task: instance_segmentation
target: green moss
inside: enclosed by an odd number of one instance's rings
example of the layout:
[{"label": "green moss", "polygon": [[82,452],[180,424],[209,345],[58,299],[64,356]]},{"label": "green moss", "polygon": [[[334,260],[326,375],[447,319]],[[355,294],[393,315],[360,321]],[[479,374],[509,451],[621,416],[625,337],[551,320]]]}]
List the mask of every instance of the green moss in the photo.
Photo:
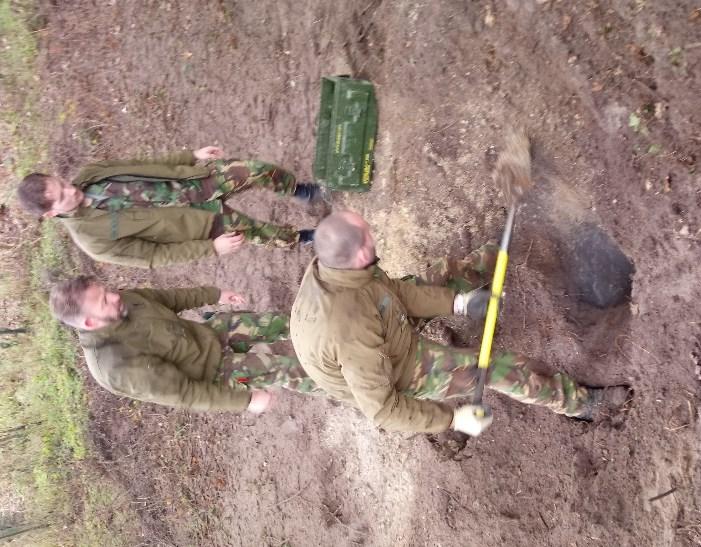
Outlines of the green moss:
[{"label": "green moss", "polygon": [[[36,165],[45,161],[47,145],[39,113],[39,82],[36,76],[36,62],[38,47],[38,34],[41,23],[37,1],[0,0],[0,65],[2,69],[0,80],[0,88],[2,99],[0,109],[0,124],[2,124],[2,134],[9,135],[9,154],[5,161],[15,175],[20,177],[36,169]],[[8,196],[0,196],[4,202]]]}]

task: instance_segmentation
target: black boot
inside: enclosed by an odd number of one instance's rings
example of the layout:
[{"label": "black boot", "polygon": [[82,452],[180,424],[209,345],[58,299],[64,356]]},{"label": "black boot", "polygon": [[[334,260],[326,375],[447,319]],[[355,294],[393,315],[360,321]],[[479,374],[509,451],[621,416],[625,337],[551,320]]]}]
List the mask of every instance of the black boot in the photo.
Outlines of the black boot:
[{"label": "black boot", "polygon": [[631,388],[627,386],[613,386],[602,388],[589,387],[590,396],[581,413],[573,417],[581,420],[590,422],[598,420],[601,417],[607,415],[611,416],[621,411],[632,398],[633,392]]},{"label": "black boot", "polygon": [[325,188],[313,183],[298,183],[293,196],[298,199],[306,203],[315,203],[321,201],[325,201]]},{"label": "black boot", "polygon": [[299,237],[299,244],[304,246],[313,244],[315,229],[307,229],[298,231]]}]

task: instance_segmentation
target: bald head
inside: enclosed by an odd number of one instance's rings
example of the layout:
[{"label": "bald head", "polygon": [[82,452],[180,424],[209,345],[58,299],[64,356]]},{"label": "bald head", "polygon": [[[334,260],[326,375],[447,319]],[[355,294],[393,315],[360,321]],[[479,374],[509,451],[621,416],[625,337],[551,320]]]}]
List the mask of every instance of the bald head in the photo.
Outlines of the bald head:
[{"label": "bald head", "polygon": [[330,268],[341,269],[363,269],[375,261],[375,252],[374,243],[368,223],[359,215],[350,211],[331,213],[319,225],[316,229],[314,239],[315,250],[321,264]]}]

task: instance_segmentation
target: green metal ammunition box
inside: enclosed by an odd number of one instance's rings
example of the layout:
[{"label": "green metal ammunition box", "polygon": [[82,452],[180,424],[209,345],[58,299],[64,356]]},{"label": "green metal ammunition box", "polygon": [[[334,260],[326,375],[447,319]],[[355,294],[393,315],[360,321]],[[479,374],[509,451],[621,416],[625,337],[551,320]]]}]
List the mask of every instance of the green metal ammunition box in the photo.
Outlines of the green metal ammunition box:
[{"label": "green metal ammunition box", "polygon": [[321,102],[318,125],[314,167],[315,180],[333,190],[362,192],[369,190],[373,172],[373,156],[378,118],[376,101],[373,87],[370,82],[341,76],[321,78]]}]

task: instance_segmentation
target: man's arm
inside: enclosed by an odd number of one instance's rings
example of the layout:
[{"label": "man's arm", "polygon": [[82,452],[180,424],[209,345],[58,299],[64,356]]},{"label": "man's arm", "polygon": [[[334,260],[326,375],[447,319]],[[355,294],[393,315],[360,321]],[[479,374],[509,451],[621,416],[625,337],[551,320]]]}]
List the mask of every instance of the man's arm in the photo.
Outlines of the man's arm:
[{"label": "man's arm", "polygon": [[406,308],[409,316],[420,318],[432,318],[437,316],[450,315],[453,313],[453,303],[455,296],[455,291],[449,288],[430,285],[417,285],[413,282],[394,279],[389,279],[389,283]]},{"label": "man's arm", "polygon": [[183,310],[201,307],[201,306],[217,304],[221,294],[221,289],[214,287],[198,287],[194,288],[158,289],[133,289],[129,291],[139,294],[146,298],[157,302],[167,307],[177,313]]},{"label": "man's arm", "polygon": [[126,160],[106,160],[89,164],[90,166],[105,167],[130,166],[140,164],[144,165],[151,164],[174,165],[194,165],[197,160],[193,151],[187,150],[171,153],[166,155],[147,158],[143,157],[134,158]]},{"label": "man's arm", "polygon": [[392,364],[383,351],[384,340],[379,332],[374,332],[370,327],[359,331],[354,328],[354,339],[345,343],[339,350],[339,361],[343,375],[361,411],[372,420],[375,425],[390,430],[412,432],[441,432],[450,428],[453,415],[452,411],[440,403],[408,397],[398,392],[392,382]]},{"label": "man's arm", "polygon": [[192,380],[185,375],[173,364],[154,356],[140,356],[129,360],[110,371],[108,384],[111,391],[118,395],[131,397],[142,401],[189,409],[197,411],[244,411],[251,401],[251,392],[243,389],[239,390],[209,382]]},{"label": "man's arm", "polygon": [[96,260],[128,266],[132,266],[144,268],[153,268],[191,261],[215,255],[215,249],[212,240],[195,240],[173,243],[159,243],[136,237],[123,237],[116,240],[104,240],[92,239],[87,245],[79,245],[87,253]]}]

